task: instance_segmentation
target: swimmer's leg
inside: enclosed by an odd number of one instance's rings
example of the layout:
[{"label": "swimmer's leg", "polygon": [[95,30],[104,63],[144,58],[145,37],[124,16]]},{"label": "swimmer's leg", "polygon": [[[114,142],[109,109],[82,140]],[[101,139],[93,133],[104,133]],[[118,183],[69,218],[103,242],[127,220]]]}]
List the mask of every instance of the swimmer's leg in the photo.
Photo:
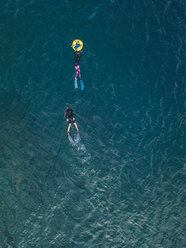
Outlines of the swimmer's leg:
[{"label": "swimmer's leg", "polygon": [[74,87],[77,88],[78,88],[77,79],[78,73],[77,66],[75,66],[76,72],[74,82]]},{"label": "swimmer's leg", "polygon": [[77,66],[77,71],[76,75],[78,73],[80,80],[81,86],[81,90],[84,90],[85,86],[84,88],[84,84],[81,78],[80,66]]},{"label": "swimmer's leg", "polygon": [[72,123],[69,123],[67,132],[69,133],[70,132],[71,124]]},{"label": "swimmer's leg", "polygon": [[79,78],[81,79],[81,77],[80,68],[78,71]]},{"label": "swimmer's leg", "polygon": [[75,121],[74,123],[75,128],[76,127],[77,132],[79,132],[78,126],[77,125]]},{"label": "swimmer's leg", "polygon": [[80,65],[79,67],[78,65],[78,70],[77,70],[80,80],[81,78]]},{"label": "swimmer's leg", "polygon": [[80,65],[76,65],[78,66],[75,66],[76,72],[76,76],[77,78],[77,74],[81,80],[81,78]]}]

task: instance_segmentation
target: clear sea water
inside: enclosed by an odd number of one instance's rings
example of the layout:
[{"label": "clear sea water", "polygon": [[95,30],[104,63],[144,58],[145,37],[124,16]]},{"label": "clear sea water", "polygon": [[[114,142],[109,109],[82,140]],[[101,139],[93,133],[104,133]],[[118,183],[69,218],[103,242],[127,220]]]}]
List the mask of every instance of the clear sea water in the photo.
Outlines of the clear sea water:
[{"label": "clear sea water", "polygon": [[[0,167],[0,248],[178,248],[186,248],[185,193],[186,178],[185,135],[185,47],[186,5],[184,0],[107,0],[103,1],[37,0],[0,0],[0,11]],[[74,89],[74,55],[71,46],[72,41],[78,38],[85,42],[81,62],[81,72],[85,87],[84,91]],[[64,111],[67,103],[74,109],[82,141],[73,147],[67,139],[67,123],[64,118]],[[72,126],[72,137],[76,129]]]}]

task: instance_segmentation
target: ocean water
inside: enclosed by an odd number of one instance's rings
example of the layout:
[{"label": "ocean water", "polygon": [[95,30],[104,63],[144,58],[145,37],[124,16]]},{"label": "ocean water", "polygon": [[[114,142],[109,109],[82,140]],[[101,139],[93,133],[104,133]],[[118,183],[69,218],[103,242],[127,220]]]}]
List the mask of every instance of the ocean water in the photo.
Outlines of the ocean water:
[{"label": "ocean water", "polygon": [[[186,6],[185,1],[125,0],[86,1],[54,0],[1,0],[0,11],[0,136],[0,248],[170,248],[186,248],[185,221],[185,186],[186,178],[185,135],[185,42]],[[74,55],[71,46],[72,41],[78,38],[84,42],[83,55],[81,59],[81,72],[86,90],[74,89]],[[74,146],[70,144],[67,137],[67,123],[64,118],[65,105],[70,104],[74,111],[82,140]],[[72,126],[72,136],[75,137],[75,128]]]}]

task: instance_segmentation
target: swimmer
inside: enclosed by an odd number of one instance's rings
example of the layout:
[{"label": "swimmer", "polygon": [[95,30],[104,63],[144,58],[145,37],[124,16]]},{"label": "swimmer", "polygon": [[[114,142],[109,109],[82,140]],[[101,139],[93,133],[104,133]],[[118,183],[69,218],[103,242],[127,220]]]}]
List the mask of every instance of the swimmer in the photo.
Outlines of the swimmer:
[{"label": "swimmer", "polygon": [[78,74],[80,79],[81,79],[80,66],[80,59],[82,55],[82,54],[76,51],[74,57],[75,65],[76,73],[75,77],[76,79]]},{"label": "swimmer", "polygon": [[71,123],[73,122],[74,125],[78,133],[79,131],[77,124],[76,125],[74,114],[72,108],[71,110],[69,106],[67,106],[66,109],[65,116],[68,123],[69,123],[67,133],[69,134],[70,133]]}]

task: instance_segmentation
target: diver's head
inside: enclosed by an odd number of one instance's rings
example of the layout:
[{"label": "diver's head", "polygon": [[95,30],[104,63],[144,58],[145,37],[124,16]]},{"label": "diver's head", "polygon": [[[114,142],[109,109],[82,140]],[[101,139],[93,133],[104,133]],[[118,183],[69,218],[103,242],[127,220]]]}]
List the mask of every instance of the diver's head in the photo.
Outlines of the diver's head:
[{"label": "diver's head", "polygon": [[67,109],[71,108],[67,105],[66,108]]}]

